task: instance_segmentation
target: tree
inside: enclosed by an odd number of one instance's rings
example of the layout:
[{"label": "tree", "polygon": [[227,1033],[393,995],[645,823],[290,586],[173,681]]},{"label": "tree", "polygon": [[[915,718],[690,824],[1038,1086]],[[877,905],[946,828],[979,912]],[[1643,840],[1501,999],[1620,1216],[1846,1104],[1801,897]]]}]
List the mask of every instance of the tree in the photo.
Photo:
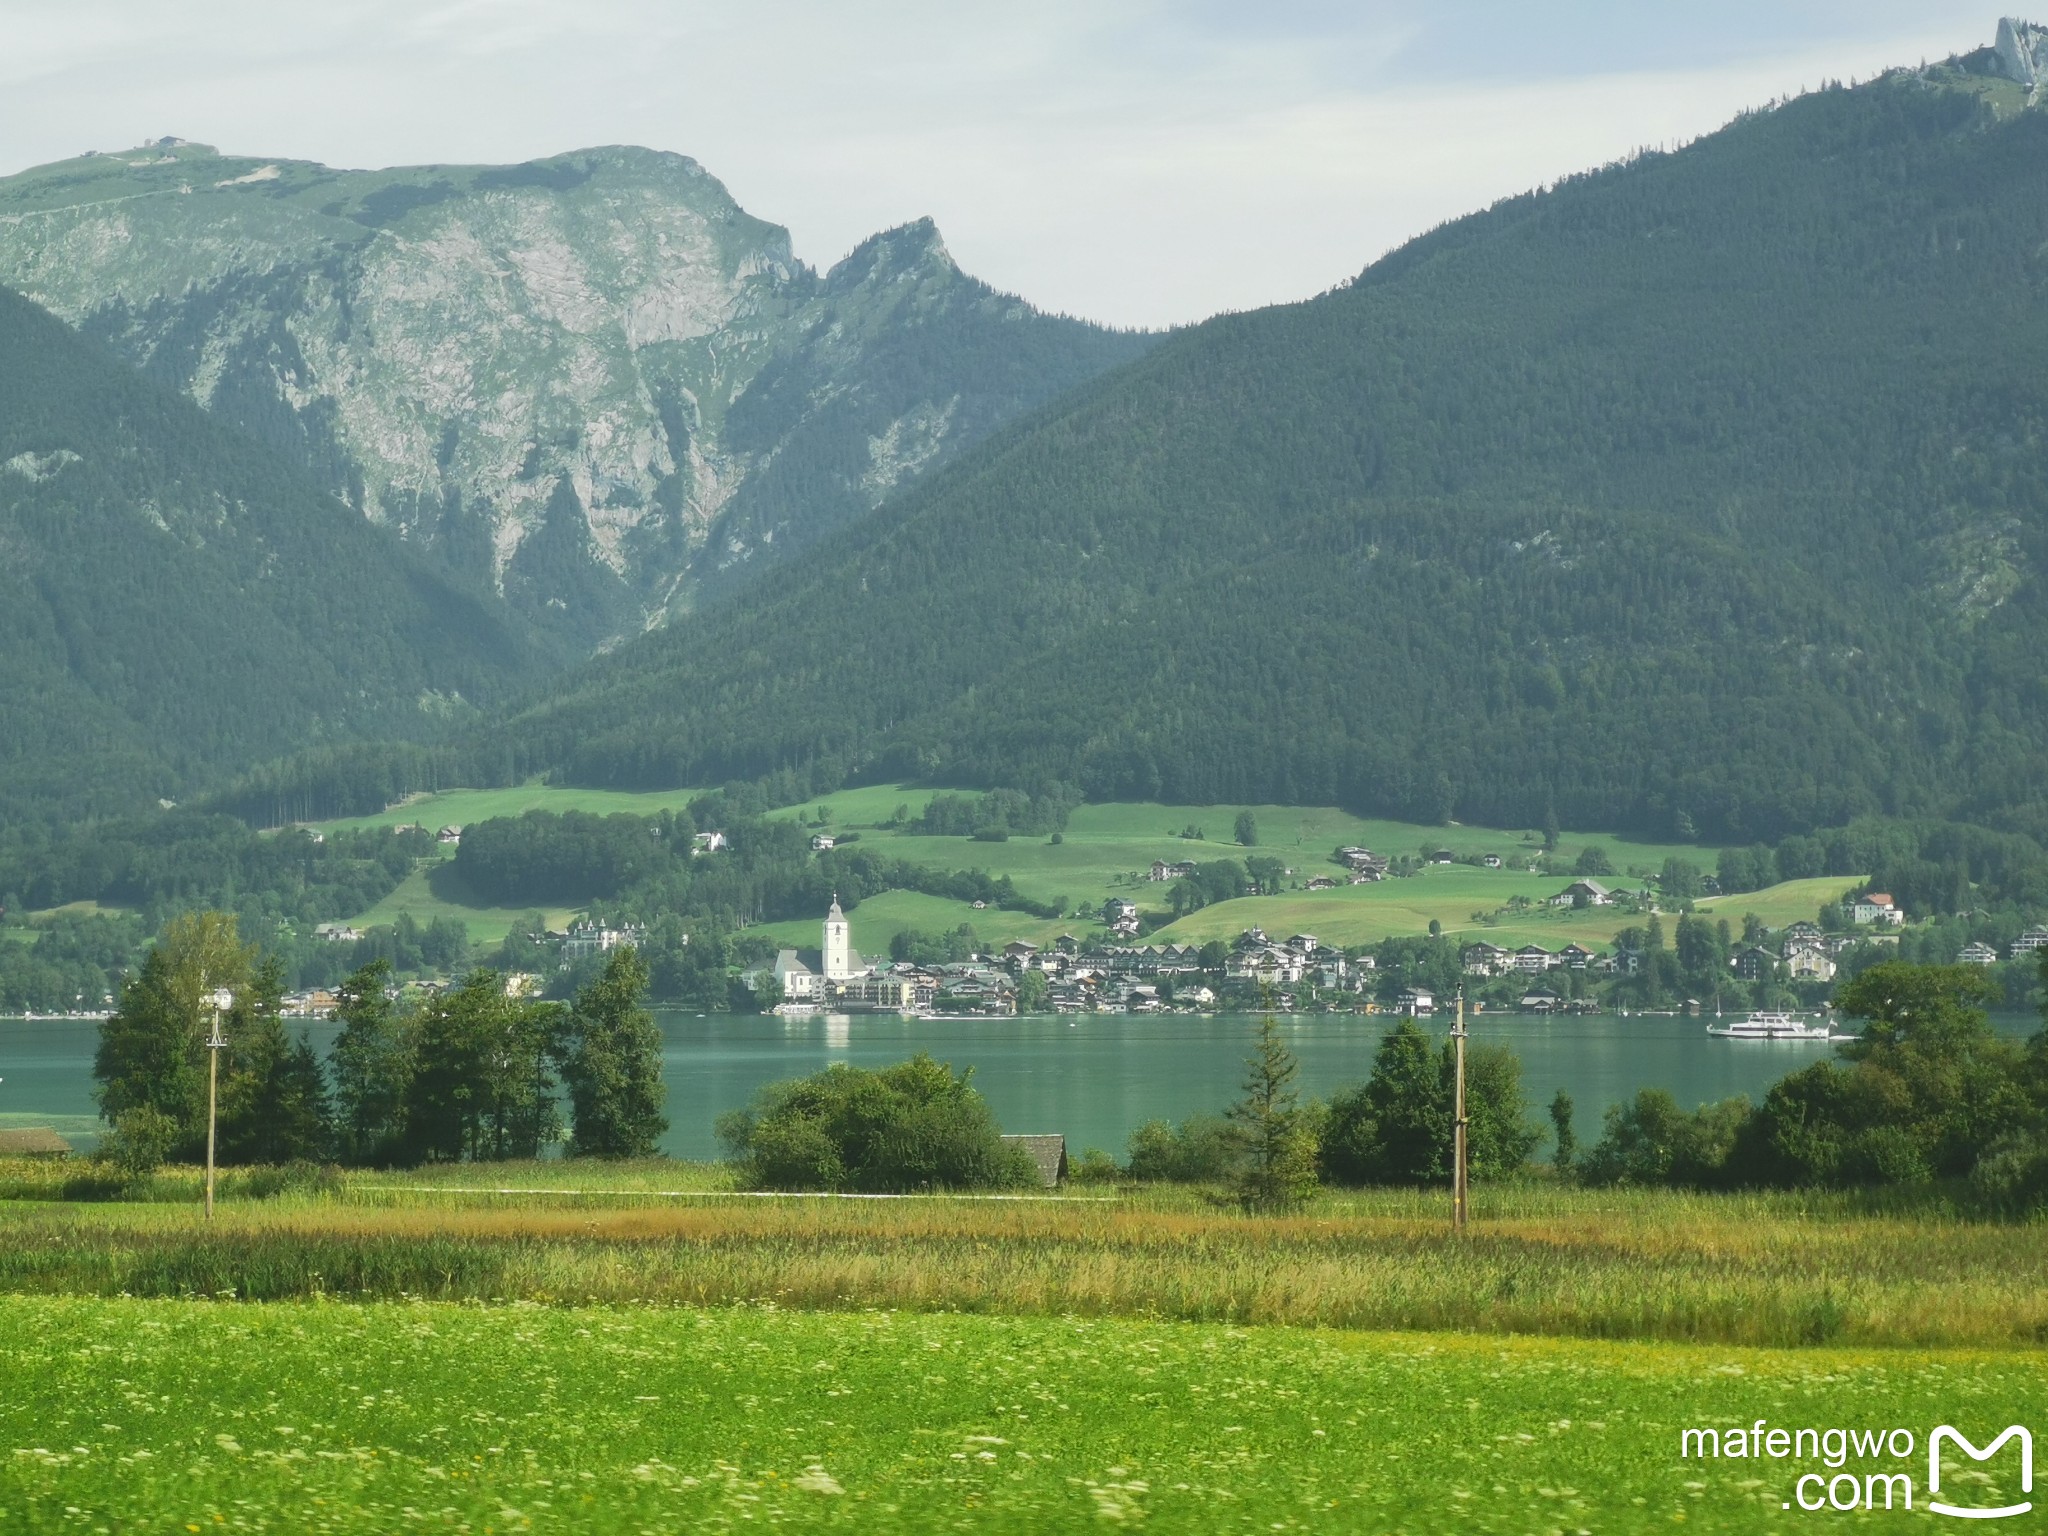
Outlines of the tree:
[{"label": "tree", "polygon": [[406,1092],[405,1116],[408,1151],[423,1160],[531,1158],[560,1135],[560,1118],[549,1061],[553,1044],[555,1006],[508,999],[497,973],[479,969],[458,989],[435,998],[420,1014],[416,1066]]},{"label": "tree", "polygon": [[1034,1014],[1044,1012],[1048,1004],[1049,984],[1043,971],[1027,968],[1020,975],[1017,988],[1016,1007],[1019,1014]]},{"label": "tree", "polygon": [[669,1123],[661,1111],[667,1089],[662,1079],[661,1036],[653,1018],[640,1004],[647,988],[648,972],[633,946],[614,948],[601,974],[581,991],[573,1002],[561,1043],[562,1074],[570,1095],[572,1127],[571,1155],[614,1157],[653,1156]]},{"label": "tree", "polygon": [[1558,846],[1561,830],[1554,805],[1546,805],[1542,830],[1543,848],[1545,852],[1554,852]]},{"label": "tree", "polygon": [[1697,865],[1673,855],[1664,861],[1659,878],[1660,895],[1667,901],[1681,906],[1697,899],[1701,891],[1701,873]]},{"label": "tree", "polygon": [[1605,849],[1597,845],[1590,845],[1582,850],[1575,861],[1573,872],[1582,877],[1610,876],[1614,873],[1613,865]]},{"label": "tree", "polygon": [[345,1162],[380,1165],[400,1157],[404,1138],[404,1108],[415,1064],[413,1028],[397,1016],[386,992],[391,966],[381,958],[357,970],[340,987],[336,1016],[342,1027],[332,1052],[337,1150]]},{"label": "tree", "polygon": [[1280,1036],[1277,1018],[1270,1012],[1262,1017],[1239,1101],[1228,1111],[1244,1153],[1237,1177],[1238,1195],[1247,1209],[1265,1211],[1289,1210],[1314,1194],[1317,1186],[1317,1143],[1300,1106],[1295,1083],[1299,1066]]},{"label": "tree", "polygon": [[1257,822],[1254,813],[1249,810],[1242,810],[1236,815],[1234,831],[1235,840],[1240,846],[1251,847],[1256,846],[1258,842]]},{"label": "tree", "polygon": [[1561,1088],[1556,1091],[1549,1108],[1549,1114],[1554,1128],[1555,1146],[1553,1162],[1559,1176],[1567,1175],[1571,1170],[1577,1145],[1573,1123],[1574,1103],[1568,1092]]},{"label": "tree", "polygon": [[[212,1017],[205,996],[223,987],[235,993],[235,1006],[222,1022],[228,1040],[239,1045],[247,1031],[254,1004],[250,992],[255,950],[241,943],[234,915],[208,911],[172,918],[133,979],[123,986],[118,1007],[101,1025],[94,1066],[95,1094],[104,1117],[116,1124],[136,1110],[149,1109],[176,1128],[167,1138],[151,1130],[170,1157],[193,1158],[203,1154],[206,1136],[207,1070],[204,1041]],[[233,1078],[234,1057],[222,1064]]]},{"label": "tree", "polygon": [[1322,1150],[1323,1170],[1333,1181],[1347,1184],[1428,1183],[1447,1177],[1445,1150],[1450,1141],[1449,1108],[1442,1100],[1440,1079],[1429,1037],[1411,1020],[1404,1020],[1380,1040],[1369,1080],[1362,1086],[1333,1096]]},{"label": "tree", "polygon": [[[1332,1096],[1322,1147],[1323,1169],[1331,1181],[1352,1184],[1432,1184],[1448,1181],[1454,1149],[1455,1047],[1449,1040],[1437,1048],[1413,1021],[1405,1021],[1381,1040],[1367,1084]],[[1478,1179],[1503,1177],[1521,1167],[1541,1136],[1527,1121],[1519,1058],[1504,1046],[1467,1046],[1468,1169]]]}]

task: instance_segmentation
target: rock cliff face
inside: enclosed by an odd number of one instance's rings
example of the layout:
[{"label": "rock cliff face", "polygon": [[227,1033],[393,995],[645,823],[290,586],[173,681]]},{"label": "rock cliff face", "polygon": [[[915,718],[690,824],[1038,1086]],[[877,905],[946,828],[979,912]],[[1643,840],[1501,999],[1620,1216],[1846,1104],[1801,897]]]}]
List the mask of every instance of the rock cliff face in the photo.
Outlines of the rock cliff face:
[{"label": "rock cliff face", "polygon": [[593,149],[522,165],[344,172],[309,163],[222,156],[210,148],[167,139],[120,155],[90,155],[0,180],[0,279],[225,417],[299,457],[368,518],[392,526],[480,585],[488,584],[572,650],[645,626],[861,511],[1003,421],[1141,350],[1147,340],[1046,316],[959,273],[929,222],[878,235],[822,277],[792,258],[786,230],[751,217],[692,159],[634,148]]},{"label": "rock cliff face", "polygon": [[1993,50],[2001,73],[2034,92],[2039,86],[2044,70],[2048,70],[2048,29],[2014,18],[2000,19]]}]

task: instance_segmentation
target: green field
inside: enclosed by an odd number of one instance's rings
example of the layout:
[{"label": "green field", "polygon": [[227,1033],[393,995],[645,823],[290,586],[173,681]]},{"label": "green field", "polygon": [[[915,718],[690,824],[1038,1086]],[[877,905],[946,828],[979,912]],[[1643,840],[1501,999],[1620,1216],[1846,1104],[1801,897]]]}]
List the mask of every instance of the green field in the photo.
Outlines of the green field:
[{"label": "green field", "polygon": [[[1111,895],[1135,900],[1147,911],[1165,912],[1169,887],[1145,879],[1152,862],[1267,856],[1287,860],[1295,882],[1342,872],[1329,858],[1338,845],[1360,844],[1392,856],[1448,847],[1456,855],[1495,853],[1510,865],[1497,871],[1464,864],[1431,867],[1415,877],[1323,892],[1290,891],[1215,905],[1172,924],[1158,933],[1157,942],[1200,942],[1259,926],[1278,936],[1307,931],[1332,944],[1353,945],[1427,932],[1430,923],[1509,947],[1525,944],[1603,946],[1631,919],[1607,910],[1540,910],[1479,921],[1519,894],[1539,903],[1562,888],[1568,877],[1532,875],[1521,867],[1541,846],[1535,832],[1457,826],[1437,827],[1359,818],[1333,808],[1207,806],[1191,807],[1143,803],[1084,805],[1074,811],[1058,845],[1039,835],[995,843],[908,834],[891,825],[899,806],[920,813],[933,790],[884,785],[846,790],[772,813],[860,833],[863,847],[938,870],[978,869],[1009,878],[1028,899],[1094,911]],[[684,804],[696,790],[637,794],[533,785],[507,790],[456,790],[415,800],[377,816],[327,824],[336,827],[422,823],[432,828],[540,809],[648,813]],[[1099,925],[1072,918],[1051,922],[900,890],[867,900],[853,912],[854,943],[866,954],[884,954],[896,932],[951,931],[965,922],[993,947],[1016,938],[1043,943],[1061,932],[1100,933]],[[353,923],[380,925],[407,911],[423,923],[444,915],[461,919],[478,942],[498,941],[526,911],[471,905],[443,870],[417,873]],[[1742,914],[1755,911],[1774,928],[1807,917],[1857,883],[1851,878],[1791,883],[1701,905],[1739,925]],[[1655,869],[1672,855],[1711,868],[1714,849],[1640,842],[1598,832],[1565,832],[1559,850],[1570,858],[1589,845],[1603,847],[1616,869]],[[767,925],[762,930],[786,945],[811,946],[818,940],[816,917]],[[1247,850],[1230,841],[1237,814],[1245,808],[1258,819],[1259,844]],[[574,911],[557,907],[546,912],[551,926],[568,922]],[[1202,841],[1179,836],[1191,824],[1208,834]]]},{"label": "green field", "polygon": [[[1758,1351],[1031,1318],[495,1306],[170,1303],[0,1299],[8,1391],[0,1396],[0,1527],[7,1530],[667,1532],[780,1526],[858,1530],[1040,1532],[1139,1526],[1158,1531],[1687,1529],[1747,1533],[1781,1528],[1800,1472],[1835,1472],[1821,1462],[1681,1459],[1680,1430],[1705,1425],[1910,1426],[1917,1436],[1956,1420],[1976,1434],[2044,1416],[2043,1356]],[[2005,1498],[2014,1478],[2001,1466],[1996,1483],[1948,1482],[1949,1497]],[[1907,1472],[1924,1503],[1925,1459],[1883,1457],[1854,1471]]]},{"label": "green field", "polygon": [[[533,908],[507,908],[473,904],[451,864],[446,860],[414,871],[373,907],[349,921],[357,928],[392,924],[402,914],[409,914],[423,926],[438,918],[453,917],[466,925],[472,943],[499,943],[514,926],[532,914]],[[562,929],[573,919],[578,909],[553,907],[539,909],[551,928]]]}]

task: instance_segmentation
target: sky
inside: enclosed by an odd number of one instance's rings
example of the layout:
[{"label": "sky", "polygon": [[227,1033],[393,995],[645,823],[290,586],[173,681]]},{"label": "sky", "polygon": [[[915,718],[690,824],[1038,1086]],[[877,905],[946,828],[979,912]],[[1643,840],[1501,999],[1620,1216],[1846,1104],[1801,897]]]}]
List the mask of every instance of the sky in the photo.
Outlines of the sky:
[{"label": "sky", "polygon": [[6,0],[0,47],[0,173],[170,134],[239,153],[344,166],[517,161],[599,144],[633,143],[693,155],[753,214],[790,228],[798,256],[825,267],[874,231],[930,215],[962,268],[1041,307],[1121,326],[1159,327],[1314,295],[1443,220],[1647,146],[1676,147],[1753,106],[1836,79],[1853,80],[1989,43],[1999,12],[1937,0],[1469,0],[1456,7],[1420,0],[461,0],[244,0]]}]

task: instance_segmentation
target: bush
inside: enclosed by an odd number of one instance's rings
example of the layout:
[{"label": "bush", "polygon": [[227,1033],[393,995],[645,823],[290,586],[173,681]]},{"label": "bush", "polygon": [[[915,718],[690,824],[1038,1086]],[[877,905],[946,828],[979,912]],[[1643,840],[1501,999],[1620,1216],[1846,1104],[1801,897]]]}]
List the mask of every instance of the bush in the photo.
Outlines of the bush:
[{"label": "bush", "polygon": [[2048,1208],[2048,1139],[2037,1135],[2010,1137],[1988,1149],[1973,1171],[1969,1180],[1973,1193],[1990,1209],[2019,1216]]},{"label": "bush", "polygon": [[180,1127],[173,1118],[151,1107],[143,1106],[125,1112],[116,1117],[113,1130],[103,1139],[95,1154],[95,1160],[113,1171],[123,1185],[139,1185],[154,1177],[179,1139]]},{"label": "bush", "polygon": [[1177,1127],[1163,1120],[1153,1120],[1141,1125],[1128,1142],[1128,1174],[1134,1179],[1152,1182],[1200,1183],[1220,1182],[1232,1176],[1239,1154],[1239,1140],[1235,1128],[1221,1115],[1205,1114],[1188,1117]]},{"label": "bush", "polygon": [[986,1101],[970,1086],[971,1070],[956,1077],[949,1067],[921,1054],[877,1072],[838,1064],[810,1077],[766,1086],[749,1108],[720,1117],[717,1130],[753,1188],[873,1193],[1036,1187],[1036,1168],[1021,1148],[1006,1145]]},{"label": "bush", "polygon": [[1084,1151],[1078,1161],[1069,1166],[1068,1182],[1078,1185],[1097,1185],[1114,1184],[1122,1175],[1122,1171],[1110,1154],[1099,1148],[1090,1147]]},{"label": "bush", "polygon": [[1585,1157],[1578,1173],[1583,1182],[1595,1185],[1676,1185],[1709,1188],[1727,1182],[1730,1158],[1753,1112],[1748,1099],[1734,1098],[1687,1113],[1666,1089],[1641,1089],[1632,1101],[1608,1109],[1602,1138]]}]

